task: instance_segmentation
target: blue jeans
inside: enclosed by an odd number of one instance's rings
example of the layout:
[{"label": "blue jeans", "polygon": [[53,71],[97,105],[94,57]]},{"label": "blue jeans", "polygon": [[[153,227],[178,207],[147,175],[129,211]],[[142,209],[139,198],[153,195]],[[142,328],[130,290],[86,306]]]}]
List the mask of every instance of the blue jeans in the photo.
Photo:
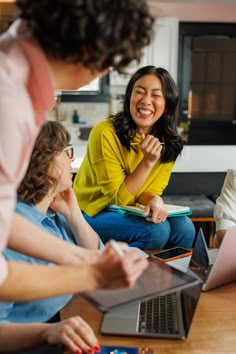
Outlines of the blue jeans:
[{"label": "blue jeans", "polygon": [[122,215],[113,211],[103,211],[92,217],[88,216],[86,213],[83,213],[84,217],[91,226],[98,234],[103,242],[104,244],[111,239],[114,239],[118,241],[123,241],[129,244],[129,246],[136,247],[143,249],[156,249],[169,248],[178,246],[191,248],[192,246],[195,235],[195,228],[191,220],[187,216],[169,217],[166,221],[159,224],[150,223],[144,218],[138,216]]}]

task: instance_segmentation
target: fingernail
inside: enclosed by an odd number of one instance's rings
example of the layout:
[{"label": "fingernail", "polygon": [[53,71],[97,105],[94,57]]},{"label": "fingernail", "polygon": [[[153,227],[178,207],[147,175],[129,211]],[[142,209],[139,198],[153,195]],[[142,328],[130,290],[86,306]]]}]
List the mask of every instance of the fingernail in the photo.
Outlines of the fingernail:
[{"label": "fingernail", "polygon": [[78,349],[74,352],[77,354],[82,354],[82,351],[79,349]]},{"label": "fingernail", "polygon": [[93,354],[94,352],[94,350],[92,349],[88,349],[88,353]]},{"label": "fingernail", "polygon": [[99,344],[97,343],[94,347],[95,351],[101,351],[101,348]]}]

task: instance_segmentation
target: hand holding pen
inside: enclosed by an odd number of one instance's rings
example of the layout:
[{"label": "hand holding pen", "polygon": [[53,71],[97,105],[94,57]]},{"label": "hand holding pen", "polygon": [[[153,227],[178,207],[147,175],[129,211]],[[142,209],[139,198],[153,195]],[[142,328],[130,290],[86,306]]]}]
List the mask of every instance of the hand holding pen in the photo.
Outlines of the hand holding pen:
[{"label": "hand holding pen", "polygon": [[[93,270],[98,281],[97,288],[120,288],[129,287],[133,286],[136,280],[143,272],[147,268],[148,264],[147,260],[141,257],[140,253],[136,249],[128,252],[128,248],[127,244],[118,242],[112,240],[107,243],[106,246],[94,263],[92,264]],[[127,249],[127,252],[124,250]]]},{"label": "hand holding pen", "polygon": [[144,157],[145,160],[152,164],[155,164],[160,158],[161,154],[164,144],[164,142],[160,142],[158,138],[157,138],[152,135],[147,134],[149,135],[142,134],[142,140],[141,147]]},{"label": "hand holding pen", "polygon": [[112,240],[109,241],[109,243],[112,247],[115,252],[119,257],[123,257],[124,253],[122,249],[121,249],[119,245],[116,241],[112,239]]}]

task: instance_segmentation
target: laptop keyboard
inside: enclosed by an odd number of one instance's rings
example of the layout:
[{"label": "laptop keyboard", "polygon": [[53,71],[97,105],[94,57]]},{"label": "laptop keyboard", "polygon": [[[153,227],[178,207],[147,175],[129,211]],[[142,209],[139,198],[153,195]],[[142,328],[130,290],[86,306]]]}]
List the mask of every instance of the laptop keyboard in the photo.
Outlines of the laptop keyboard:
[{"label": "laptop keyboard", "polygon": [[177,297],[175,293],[174,293],[163,296],[160,296],[150,300],[140,303],[139,326],[138,331],[142,333],[149,333],[172,334],[177,334],[179,333],[177,317]]}]

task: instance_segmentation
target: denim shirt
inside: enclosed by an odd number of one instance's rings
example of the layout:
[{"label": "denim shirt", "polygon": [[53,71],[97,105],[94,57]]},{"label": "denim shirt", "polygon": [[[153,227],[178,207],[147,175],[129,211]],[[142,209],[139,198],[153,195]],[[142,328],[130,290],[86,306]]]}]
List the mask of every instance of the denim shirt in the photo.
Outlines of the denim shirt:
[{"label": "denim shirt", "polygon": [[[23,323],[30,322],[46,322],[65,306],[67,302],[71,299],[72,295],[69,294],[65,296],[60,296],[42,300],[21,303],[9,302],[0,302],[0,324],[7,322]],[[72,232],[69,227],[65,218],[61,215],[56,213],[51,210],[48,211],[47,215],[44,214],[38,209],[34,205],[26,203],[20,200],[18,200],[16,207],[16,212],[46,231],[65,241],[75,244]],[[5,258],[10,261],[17,261],[35,264],[47,264],[50,266],[54,266],[54,264],[16,252],[7,248],[4,252]],[[32,242],[34,236],[32,234]]]}]

